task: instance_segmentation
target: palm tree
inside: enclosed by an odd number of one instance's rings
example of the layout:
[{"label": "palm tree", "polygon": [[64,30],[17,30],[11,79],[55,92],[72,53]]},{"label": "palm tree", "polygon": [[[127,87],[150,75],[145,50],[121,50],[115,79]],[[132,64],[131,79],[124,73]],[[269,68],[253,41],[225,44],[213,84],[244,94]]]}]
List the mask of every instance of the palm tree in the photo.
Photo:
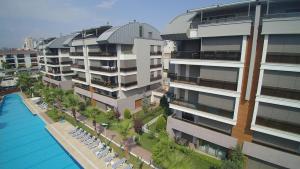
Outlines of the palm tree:
[{"label": "palm tree", "polygon": [[43,88],[41,94],[44,101],[48,103],[49,106],[53,107],[53,105],[56,99],[55,93],[53,88],[48,87],[44,87],[46,88]]},{"label": "palm tree", "polygon": [[27,73],[21,73],[18,75],[17,86],[19,87],[21,91],[22,93],[22,91],[30,88],[32,84],[32,79],[31,79],[29,74]]},{"label": "palm tree", "polygon": [[86,113],[87,115],[88,113],[89,118],[91,118],[93,122],[93,126],[94,126],[96,132],[97,132],[96,125],[96,118],[99,113],[100,115],[100,112],[96,107],[92,106],[88,106],[86,110],[85,109]]},{"label": "palm tree", "polygon": [[57,106],[60,112],[61,110],[62,112],[62,105],[64,98],[65,93],[62,89],[58,88],[55,88],[53,92],[54,92],[54,95],[56,99]]},{"label": "palm tree", "polygon": [[66,107],[70,109],[71,109],[73,117],[74,117],[77,122],[76,113],[77,109],[78,111],[80,101],[77,95],[72,94],[68,94],[64,99],[64,102],[63,102]]}]

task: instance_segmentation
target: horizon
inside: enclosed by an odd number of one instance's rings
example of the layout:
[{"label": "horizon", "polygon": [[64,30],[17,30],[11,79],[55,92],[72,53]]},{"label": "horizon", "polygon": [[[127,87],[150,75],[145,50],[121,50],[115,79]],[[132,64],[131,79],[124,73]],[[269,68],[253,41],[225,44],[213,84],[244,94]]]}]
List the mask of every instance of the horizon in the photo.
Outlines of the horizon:
[{"label": "horizon", "polygon": [[0,24],[3,25],[0,29],[0,48],[22,48],[25,37],[31,37],[35,39],[51,37],[59,37],[60,35],[64,35],[93,27],[97,27],[108,23],[113,26],[117,26],[125,24],[134,20],[150,24],[162,32],[167,24],[169,22],[178,15],[192,9],[219,4],[234,2],[234,0],[214,0],[188,1],[178,0],[176,3],[171,0],[166,0],[161,2],[157,0],[151,1],[127,0],[89,0],[85,1],[75,0],[64,0],[60,1],[56,0],[49,1],[45,0],[29,0],[25,1],[19,0],[5,0],[0,2],[1,9],[0,12]]}]

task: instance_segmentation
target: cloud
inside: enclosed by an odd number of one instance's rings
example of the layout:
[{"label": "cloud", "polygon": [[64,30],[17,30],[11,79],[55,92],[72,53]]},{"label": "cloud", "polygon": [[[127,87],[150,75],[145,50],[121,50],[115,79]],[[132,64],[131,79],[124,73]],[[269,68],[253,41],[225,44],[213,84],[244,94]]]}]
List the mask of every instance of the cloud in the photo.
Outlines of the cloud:
[{"label": "cloud", "polygon": [[112,8],[112,6],[118,1],[116,0],[102,0],[97,6],[97,7],[102,8],[106,8],[107,9]]}]

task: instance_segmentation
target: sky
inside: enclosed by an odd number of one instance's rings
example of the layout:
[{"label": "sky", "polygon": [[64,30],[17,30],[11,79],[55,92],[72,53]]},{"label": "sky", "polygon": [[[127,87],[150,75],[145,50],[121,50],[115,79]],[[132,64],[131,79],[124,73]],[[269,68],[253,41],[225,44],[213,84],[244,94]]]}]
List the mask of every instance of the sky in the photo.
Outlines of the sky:
[{"label": "sky", "polygon": [[5,47],[11,48],[14,47],[18,48],[22,47],[25,37],[42,38],[53,37],[67,34],[88,28],[100,26],[108,23],[113,26],[122,25],[134,20],[151,24],[159,30],[163,31],[168,22],[169,22],[176,16],[187,11],[188,9],[192,9],[231,2],[235,0],[0,0],[0,48]]}]

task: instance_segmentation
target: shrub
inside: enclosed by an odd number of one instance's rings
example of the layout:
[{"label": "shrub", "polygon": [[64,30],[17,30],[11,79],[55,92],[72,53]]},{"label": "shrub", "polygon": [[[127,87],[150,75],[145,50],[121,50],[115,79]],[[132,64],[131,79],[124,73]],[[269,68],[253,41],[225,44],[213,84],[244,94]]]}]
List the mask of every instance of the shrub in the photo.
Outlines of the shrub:
[{"label": "shrub", "polygon": [[142,132],[143,123],[141,119],[136,118],[135,120],[134,118],[134,129],[136,133],[141,134]]},{"label": "shrub", "polygon": [[229,154],[229,159],[222,162],[221,169],[242,169],[244,166],[244,155],[243,155],[241,146],[237,145]]},{"label": "shrub", "polygon": [[164,115],[167,116],[171,115],[172,113],[169,107],[169,104],[167,99],[165,95],[160,99],[160,105],[164,110]]},{"label": "shrub", "polygon": [[164,130],[166,127],[166,121],[164,117],[162,116],[160,117],[159,117],[155,125],[155,130],[159,132],[160,131]]},{"label": "shrub", "polygon": [[124,116],[126,119],[130,119],[131,117],[131,113],[129,109],[125,109],[124,112]]},{"label": "shrub", "polygon": [[114,114],[115,118],[118,120],[119,120],[121,115],[120,115],[119,111],[115,111]]}]

